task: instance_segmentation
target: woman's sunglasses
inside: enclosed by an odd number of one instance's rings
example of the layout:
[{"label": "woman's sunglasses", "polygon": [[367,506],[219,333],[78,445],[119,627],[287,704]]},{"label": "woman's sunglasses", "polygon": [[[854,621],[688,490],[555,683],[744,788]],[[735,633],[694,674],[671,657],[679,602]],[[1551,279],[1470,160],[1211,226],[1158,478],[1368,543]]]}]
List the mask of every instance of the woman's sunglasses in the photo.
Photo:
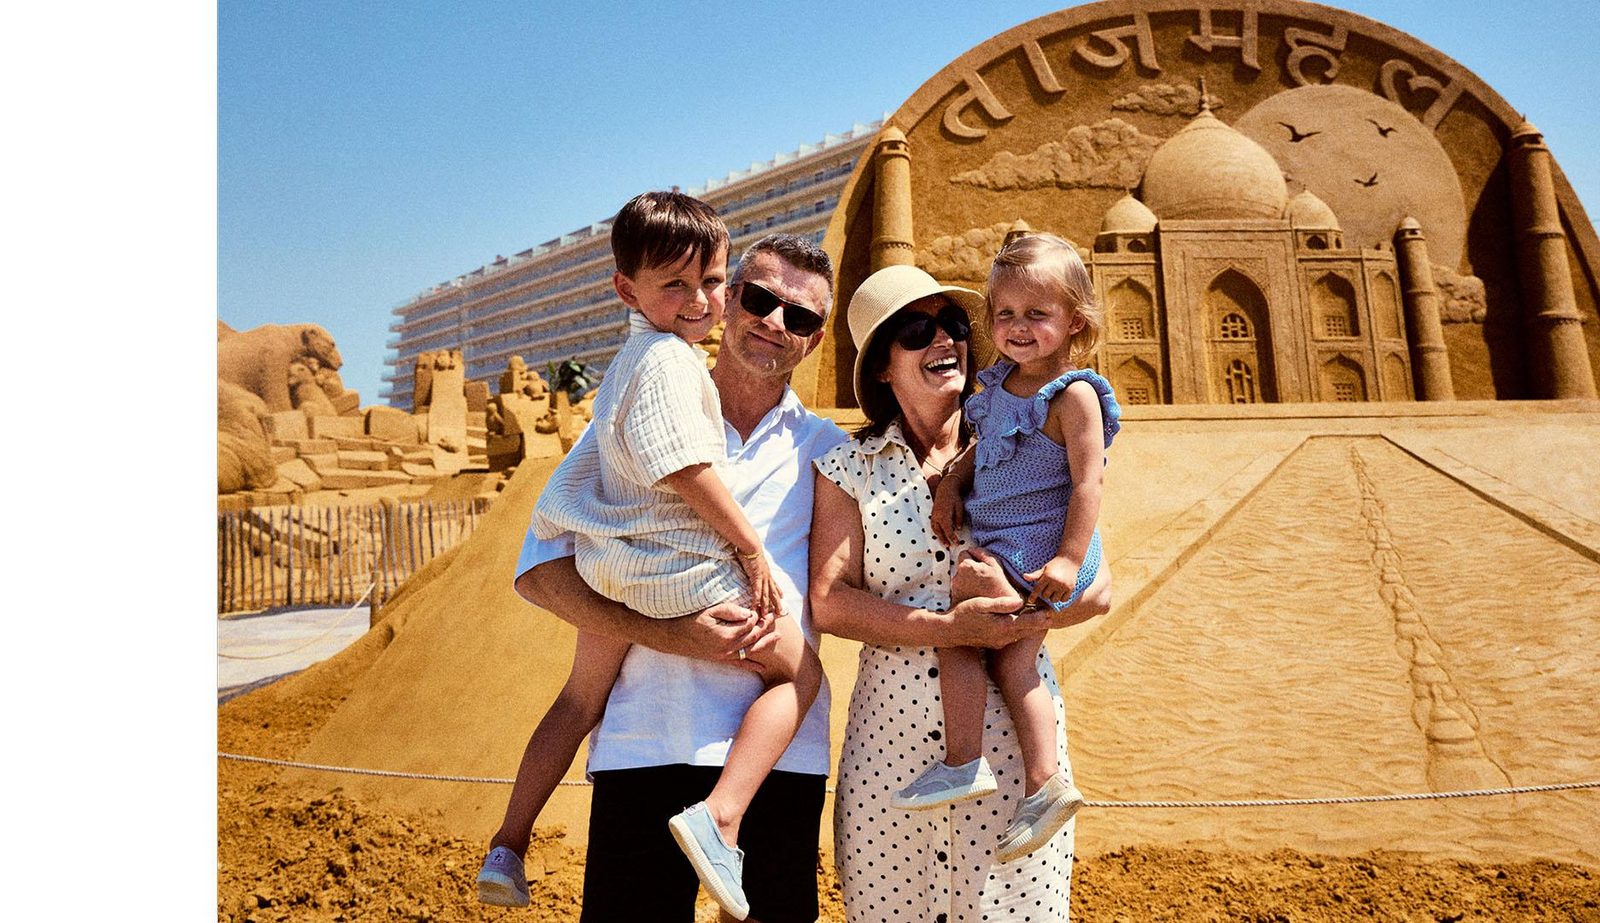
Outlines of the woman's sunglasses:
[{"label": "woman's sunglasses", "polygon": [[824,324],[824,318],[806,306],[784,300],[758,284],[746,280],[741,282],[740,305],[743,310],[756,317],[765,317],[781,306],[783,324],[787,331],[799,337],[808,337],[818,332]]},{"label": "woman's sunglasses", "polygon": [[923,313],[910,313],[899,320],[893,333],[895,343],[907,350],[914,351],[925,349],[933,342],[936,329],[943,329],[953,341],[958,343],[968,341],[972,329],[967,314],[959,307],[948,304],[935,315]]}]

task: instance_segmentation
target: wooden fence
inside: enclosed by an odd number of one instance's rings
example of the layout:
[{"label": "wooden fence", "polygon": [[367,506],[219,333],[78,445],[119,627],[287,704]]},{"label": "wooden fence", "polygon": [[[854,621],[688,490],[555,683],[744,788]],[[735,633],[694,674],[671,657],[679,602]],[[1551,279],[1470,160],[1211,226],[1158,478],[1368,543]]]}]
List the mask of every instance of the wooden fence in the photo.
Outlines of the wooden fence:
[{"label": "wooden fence", "polygon": [[470,536],[491,501],[484,498],[454,501],[423,501],[355,507],[267,507],[218,513],[218,613],[225,614],[299,605],[351,605],[359,602],[371,586],[371,602],[380,606],[407,579],[434,558]]}]

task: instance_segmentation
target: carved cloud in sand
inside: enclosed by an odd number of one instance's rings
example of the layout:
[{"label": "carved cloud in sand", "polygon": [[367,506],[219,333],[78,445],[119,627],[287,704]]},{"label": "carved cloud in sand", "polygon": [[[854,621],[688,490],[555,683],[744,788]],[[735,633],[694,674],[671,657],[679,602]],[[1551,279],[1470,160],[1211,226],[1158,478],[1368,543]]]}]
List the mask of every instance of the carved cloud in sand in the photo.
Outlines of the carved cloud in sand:
[{"label": "carved cloud in sand", "polygon": [[[1014,226],[1014,222],[1002,221],[986,227],[975,227],[959,233],[935,237],[926,248],[916,250],[916,265],[938,279],[983,283],[987,278],[996,253],[1001,249],[1006,235]],[[1087,259],[1087,252],[1078,247],[1081,256]]]},{"label": "carved cloud in sand", "polygon": [[1435,265],[1433,269],[1435,282],[1441,301],[1441,320],[1445,323],[1483,323],[1487,314],[1487,302],[1484,282],[1476,276],[1460,274],[1446,267]]},{"label": "carved cloud in sand", "polygon": [[[1201,96],[1199,88],[1192,85],[1158,83],[1142,85],[1134,92],[1121,96],[1112,103],[1112,109],[1124,111],[1141,111],[1163,116],[1178,115],[1192,116],[1199,113]],[[1221,98],[1209,93],[1204,97],[1212,110],[1222,108],[1225,104]]]},{"label": "carved cloud in sand", "polygon": [[1144,133],[1121,119],[1111,118],[1092,125],[1081,125],[1071,128],[1062,140],[1047,142],[1029,153],[1020,155],[1007,151],[1000,152],[976,169],[960,173],[950,178],[950,182],[998,191],[1043,189],[1053,187],[1069,189],[1093,187],[1127,189],[1136,187],[1150,158],[1163,139]]}]

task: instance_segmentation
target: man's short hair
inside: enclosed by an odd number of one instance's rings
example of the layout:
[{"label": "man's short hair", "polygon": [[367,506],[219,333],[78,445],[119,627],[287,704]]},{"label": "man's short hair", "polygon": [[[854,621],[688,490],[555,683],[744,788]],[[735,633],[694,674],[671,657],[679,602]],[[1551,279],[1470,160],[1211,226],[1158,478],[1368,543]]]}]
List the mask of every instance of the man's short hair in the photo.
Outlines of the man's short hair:
[{"label": "man's short hair", "polygon": [[728,245],[729,237],[725,224],[709,205],[693,197],[677,192],[652,191],[640,194],[625,204],[612,221],[611,244],[617,271],[631,279],[641,268],[675,264],[690,255],[698,255],[703,270],[719,249]]},{"label": "man's short hair", "polygon": [[834,280],[832,260],[827,253],[808,236],[782,233],[773,233],[765,236],[753,243],[745,250],[731,276],[730,282],[735,285],[742,280],[753,258],[760,253],[772,253],[793,267],[822,276],[827,281],[825,303],[816,307],[826,315],[831,307]]}]

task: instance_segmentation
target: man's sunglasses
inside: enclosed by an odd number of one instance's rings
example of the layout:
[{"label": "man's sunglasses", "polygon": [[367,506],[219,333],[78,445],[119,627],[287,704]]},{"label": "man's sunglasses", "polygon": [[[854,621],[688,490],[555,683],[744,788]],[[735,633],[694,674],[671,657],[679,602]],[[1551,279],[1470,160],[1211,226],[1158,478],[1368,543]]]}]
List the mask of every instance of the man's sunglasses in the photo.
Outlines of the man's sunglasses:
[{"label": "man's sunglasses", "polygon": [[824,318],[813,310],[803,305],[784,300],[760,285],[747,280],[741,282],[740,305],[743,310],[756,317],[765,317],[781,306],[783,324],[787,331],[799,337],[808,337],[818,332],[824,324]]},{"label": "man's sunglasses", "polygon": [[904,349],[914,351],[925,349],[934,341],[936,329],[942,328],[955,343],[968,341],[971,333],[971,326],[967,314],[959,307],[948,304],[935,315],[916,313],[901,315],[893,332],[894,341]]}]

